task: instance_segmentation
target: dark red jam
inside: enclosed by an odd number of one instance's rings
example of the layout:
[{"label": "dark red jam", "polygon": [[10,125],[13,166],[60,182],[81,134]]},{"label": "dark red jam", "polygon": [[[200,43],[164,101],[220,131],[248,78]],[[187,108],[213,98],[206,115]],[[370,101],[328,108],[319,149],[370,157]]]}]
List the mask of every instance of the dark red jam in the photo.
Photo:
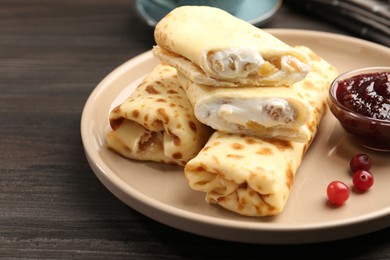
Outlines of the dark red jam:
[{"label": "dark red jam", "polygon": [[339,82],[338,85],[336,95],[337,99],[346,107],[362,115],[377,119],[386,120],[390,121],[390,72],[379,72],[377,73],[370,73],[357,75]]}]

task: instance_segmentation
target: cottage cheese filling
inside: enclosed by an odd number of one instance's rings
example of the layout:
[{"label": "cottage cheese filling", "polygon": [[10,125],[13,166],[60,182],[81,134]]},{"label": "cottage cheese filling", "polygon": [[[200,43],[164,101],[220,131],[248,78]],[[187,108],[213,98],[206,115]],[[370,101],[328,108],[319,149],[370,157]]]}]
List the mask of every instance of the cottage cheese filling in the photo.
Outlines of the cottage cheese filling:
[{"label": "cottage cheese filling", "polygon": [[235,99],[225,100],[217,104],[215,103],[209,105],[211,106],[205,109],[209,111],[208,118],[209,121],[217,125],[223,125],[227,123],[239,125],[245,127],[248,122],[255,122],[266,127],[273,127],[283,125],[292,125],[297,117],[296,109],[290,105],[289,102],[283,99],[275,98],[261,98],[246,100],[248,99],[239,99]]},{"label": "cottage cheese filling", "polygon": [[265,62],[260,53],[258,48],[252,47],[247,48],[232,48],[218,51],[214,52],[210,52],[206,55],[207,65],[211,71],[213,71],[217,76],[221,78],[232,79],[239,77],[246,77],[250,74],[255,73],[259,70],[260,66]]},{"label": "cottage cheese filling", "polygon": [[301,61],[296,57],[289,55],[285,55],[277,60],[267,62],[262,56],[257,47],[250,47],[246,48],[232,48],[216,51],[210,51],[203,55],[204,57],[205,65],[213,74],[215,78],[230,80],[241,78],[246,78],[250,75],[259,75],[267,80],[273,81],[282,79],[285,77],[294,77],[293,83],[294,82],[298,81],[305,77],[310,70],[310,66]]}]

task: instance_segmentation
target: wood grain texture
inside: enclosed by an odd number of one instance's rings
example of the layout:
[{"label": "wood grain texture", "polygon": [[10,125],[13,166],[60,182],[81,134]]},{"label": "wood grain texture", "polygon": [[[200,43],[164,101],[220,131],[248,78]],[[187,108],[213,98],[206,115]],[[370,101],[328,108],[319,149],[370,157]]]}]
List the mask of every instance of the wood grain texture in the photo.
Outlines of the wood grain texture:
[{"label": "wood grain texture", "polygon": [[[271,257],[287,258],[292,255],[335,257],[346,259],[390,259],[390,229],[351,239],[311,245],[275,246],[243,244],[216,240],[193,235],[165,226],[138,213],[116,199],[98,180],[87,163],[82,146],[80,134],[80,120],[83,107],[90,93],[101,80],[116,67],[135,56],[150,49],[153,44],[153,31],[136,17],[130,0],[0,0],[0,7],[0,247],[0,259],[223,259]],[[265,27],[310,29],[349,34],[312,17],[306,17],[285,5]]]}]

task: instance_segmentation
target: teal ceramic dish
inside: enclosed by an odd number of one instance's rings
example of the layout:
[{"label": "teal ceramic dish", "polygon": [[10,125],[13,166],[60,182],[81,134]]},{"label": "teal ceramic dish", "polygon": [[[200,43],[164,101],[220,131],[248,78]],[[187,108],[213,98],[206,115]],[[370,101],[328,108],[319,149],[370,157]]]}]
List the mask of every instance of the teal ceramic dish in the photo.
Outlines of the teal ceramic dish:
[{"label": "teal ceramic dish", "polygon": [[[236,8],[234,12],[232,11],[231,6],[222,6],[220,7],[228,11],[237,17],[246,21],[256,26],[262,25],[265,23],[278,11],[282,4],[282,0],[242,0],[240,5]],[[154,27],[160,19],[161,19],[169,12],[177,6],[175,3],[177,1],[159,0],[135,0],[135,9],[139,17],[147,24],[152,27]],[[214,6],[219,4],[217,0]]]}]

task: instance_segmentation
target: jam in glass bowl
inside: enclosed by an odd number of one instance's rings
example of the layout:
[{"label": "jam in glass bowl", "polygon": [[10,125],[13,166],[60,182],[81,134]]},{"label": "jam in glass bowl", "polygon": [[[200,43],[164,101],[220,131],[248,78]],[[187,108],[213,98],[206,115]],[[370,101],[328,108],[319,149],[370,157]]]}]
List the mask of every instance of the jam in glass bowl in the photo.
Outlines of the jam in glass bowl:
[{"label": "jam in glass bowl", "polygon": [[364,146],[375,150],[384,151],[390,151],[390,67],[370,67],[352,70],[339,75],[332,83],[330,87],[328,103],[331,111],[341,124],[346,131],[351,134]]}]

